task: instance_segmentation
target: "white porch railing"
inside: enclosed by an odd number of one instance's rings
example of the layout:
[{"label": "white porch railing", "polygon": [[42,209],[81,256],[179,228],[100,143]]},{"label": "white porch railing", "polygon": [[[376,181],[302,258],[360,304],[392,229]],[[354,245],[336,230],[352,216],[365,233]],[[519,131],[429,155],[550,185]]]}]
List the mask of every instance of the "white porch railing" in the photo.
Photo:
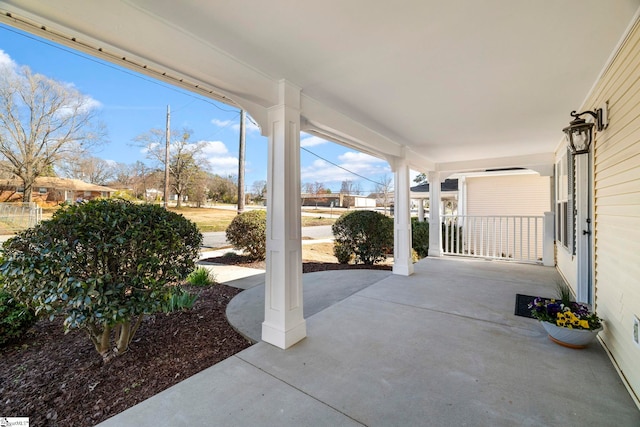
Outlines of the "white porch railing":
[{"label": "white porch railing", "polygon": [[440,217],[442,222],[441,243],[442,253],[448,255],[458,255],[492,259],[510,260],[529,263],[543,263],[544,232],[545,216],[477,216],[455,215],[444,215]]}]

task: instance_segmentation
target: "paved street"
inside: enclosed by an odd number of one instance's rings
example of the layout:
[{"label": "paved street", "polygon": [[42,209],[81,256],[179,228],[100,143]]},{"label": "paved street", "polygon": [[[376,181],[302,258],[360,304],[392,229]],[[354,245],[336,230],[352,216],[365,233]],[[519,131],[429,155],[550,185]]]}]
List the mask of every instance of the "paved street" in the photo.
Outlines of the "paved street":
[{"label": "paved street", "polygon": [[[310,238],[315,240],[322,239],[332,239],[333,237],[331,230],[331,225],[325,226],[302,227],[302,234],[303,238]],[[205,232],[203,235],[203,248],[221,248],[230,245],[226,240],[225,232]]]},{"label": "paved street", "polygon": [[[203,235],[203,248],[214,249],[230,246],[226,239],[225,232],[204,232]],[[302,236],[316,240],[321,239],[332,239],[333,237],[331,230],[331,225],[325,226],[302,227]],[[13,236],[9,235],[0,236],[0,244]]]}]

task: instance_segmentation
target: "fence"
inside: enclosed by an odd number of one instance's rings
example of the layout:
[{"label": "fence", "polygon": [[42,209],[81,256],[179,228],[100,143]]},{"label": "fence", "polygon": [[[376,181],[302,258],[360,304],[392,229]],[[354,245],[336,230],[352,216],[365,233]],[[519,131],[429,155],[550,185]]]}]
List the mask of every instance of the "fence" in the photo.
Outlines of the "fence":
[{"label": "fence", "polygon": [[543,257],[544,216],[481,216],[443,215],[442,220],[441,248],[443,254],[452,255],[462,255],[483,258],[509,260],[534,263],[542,263]]},{"label": "fence", "polygon": [[0,231],[7,233],[14,233],[36,225],[42,220],[42,208],[33,202],[27,203],[17,203],[0,203]]}]

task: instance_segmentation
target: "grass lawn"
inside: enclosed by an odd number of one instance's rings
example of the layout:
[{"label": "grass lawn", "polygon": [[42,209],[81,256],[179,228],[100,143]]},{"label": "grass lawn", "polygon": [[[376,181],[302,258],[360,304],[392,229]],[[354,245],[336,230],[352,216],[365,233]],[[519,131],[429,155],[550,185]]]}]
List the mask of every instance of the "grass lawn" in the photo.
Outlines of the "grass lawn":
[{"label": "grass lawn", "polygon": [[[227,209],[183,207],[179,209],[170,206],[170,210],[181,214],[191,221],[195,222],[201,232],[214,232],[225,231],[228,226],[236,215],[236,211]],[[335,219],[310,216],[302,216],[302,227],[328,225],[332,225],[335,221]],[[0,235],[6,234],[11,235],[16,231],[15,227],[0,220]],[[43,220],[50,219],[58,207],[48,207],[43,209],[42,216]]]},{"label": "grass lawn", "polygon": [[[170,208],[170,210],[181,214],[191,221],[195,222],[201,232],[225,231],[228,226],[236,215],[235,211],[231,210],[211,208],[201,208],[183,207],[179,209]],[[332,225],[336,219],[306,216],[302,216],[302,227],[326,225]]]},{"label": "grass lawn", "polygon": [[208,232],[225,231],[228,226],[236,215],[236,211],[222,209],[210,208],[201,208],[183,207],[179,209],[173,208],[169,208],[171,211],[179,213],[196,224],[201,232]]}]

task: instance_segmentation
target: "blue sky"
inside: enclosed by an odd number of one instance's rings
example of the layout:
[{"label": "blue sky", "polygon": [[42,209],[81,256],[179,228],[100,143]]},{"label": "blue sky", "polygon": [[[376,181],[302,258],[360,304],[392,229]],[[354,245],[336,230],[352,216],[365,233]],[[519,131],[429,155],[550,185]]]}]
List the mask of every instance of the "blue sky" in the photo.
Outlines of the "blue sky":
[{"label": "blue sky", "polygon": [[[206,141],[210,172],[223,176],[237,175],[238,165],[239,111],[234,108],[152,79],[26,33],[0,24],[0,61],[11,61],[18,66],[26,65],[34,71],[60,81],[74,85],[79,91],[95,100],[100,106],[100,119],[106,124],[109,141],[93,154],[97,157],[126,164],[142,161],[151,166],[153,162],[147,159],[140,147],[134,145],[133,138],[152,129],[165,127],[167,104],[171,109],[171,128],[177,130],[192,129],[192,141]],[[388,162],[306,134],[301,134],[301,182],[320,182],[333,191],[339,191],[342,180],[353,180],[365,192],[373,191],[375,184],[371,182],[392,176]],[[267,139],[261,135],[257,127],[248,120],[246,139],[246,185],[249,190],[255,181],[266,180]],[[370,182],[356,175],[367,177]],[[351,174],[344,169],[358,174]]]}]

